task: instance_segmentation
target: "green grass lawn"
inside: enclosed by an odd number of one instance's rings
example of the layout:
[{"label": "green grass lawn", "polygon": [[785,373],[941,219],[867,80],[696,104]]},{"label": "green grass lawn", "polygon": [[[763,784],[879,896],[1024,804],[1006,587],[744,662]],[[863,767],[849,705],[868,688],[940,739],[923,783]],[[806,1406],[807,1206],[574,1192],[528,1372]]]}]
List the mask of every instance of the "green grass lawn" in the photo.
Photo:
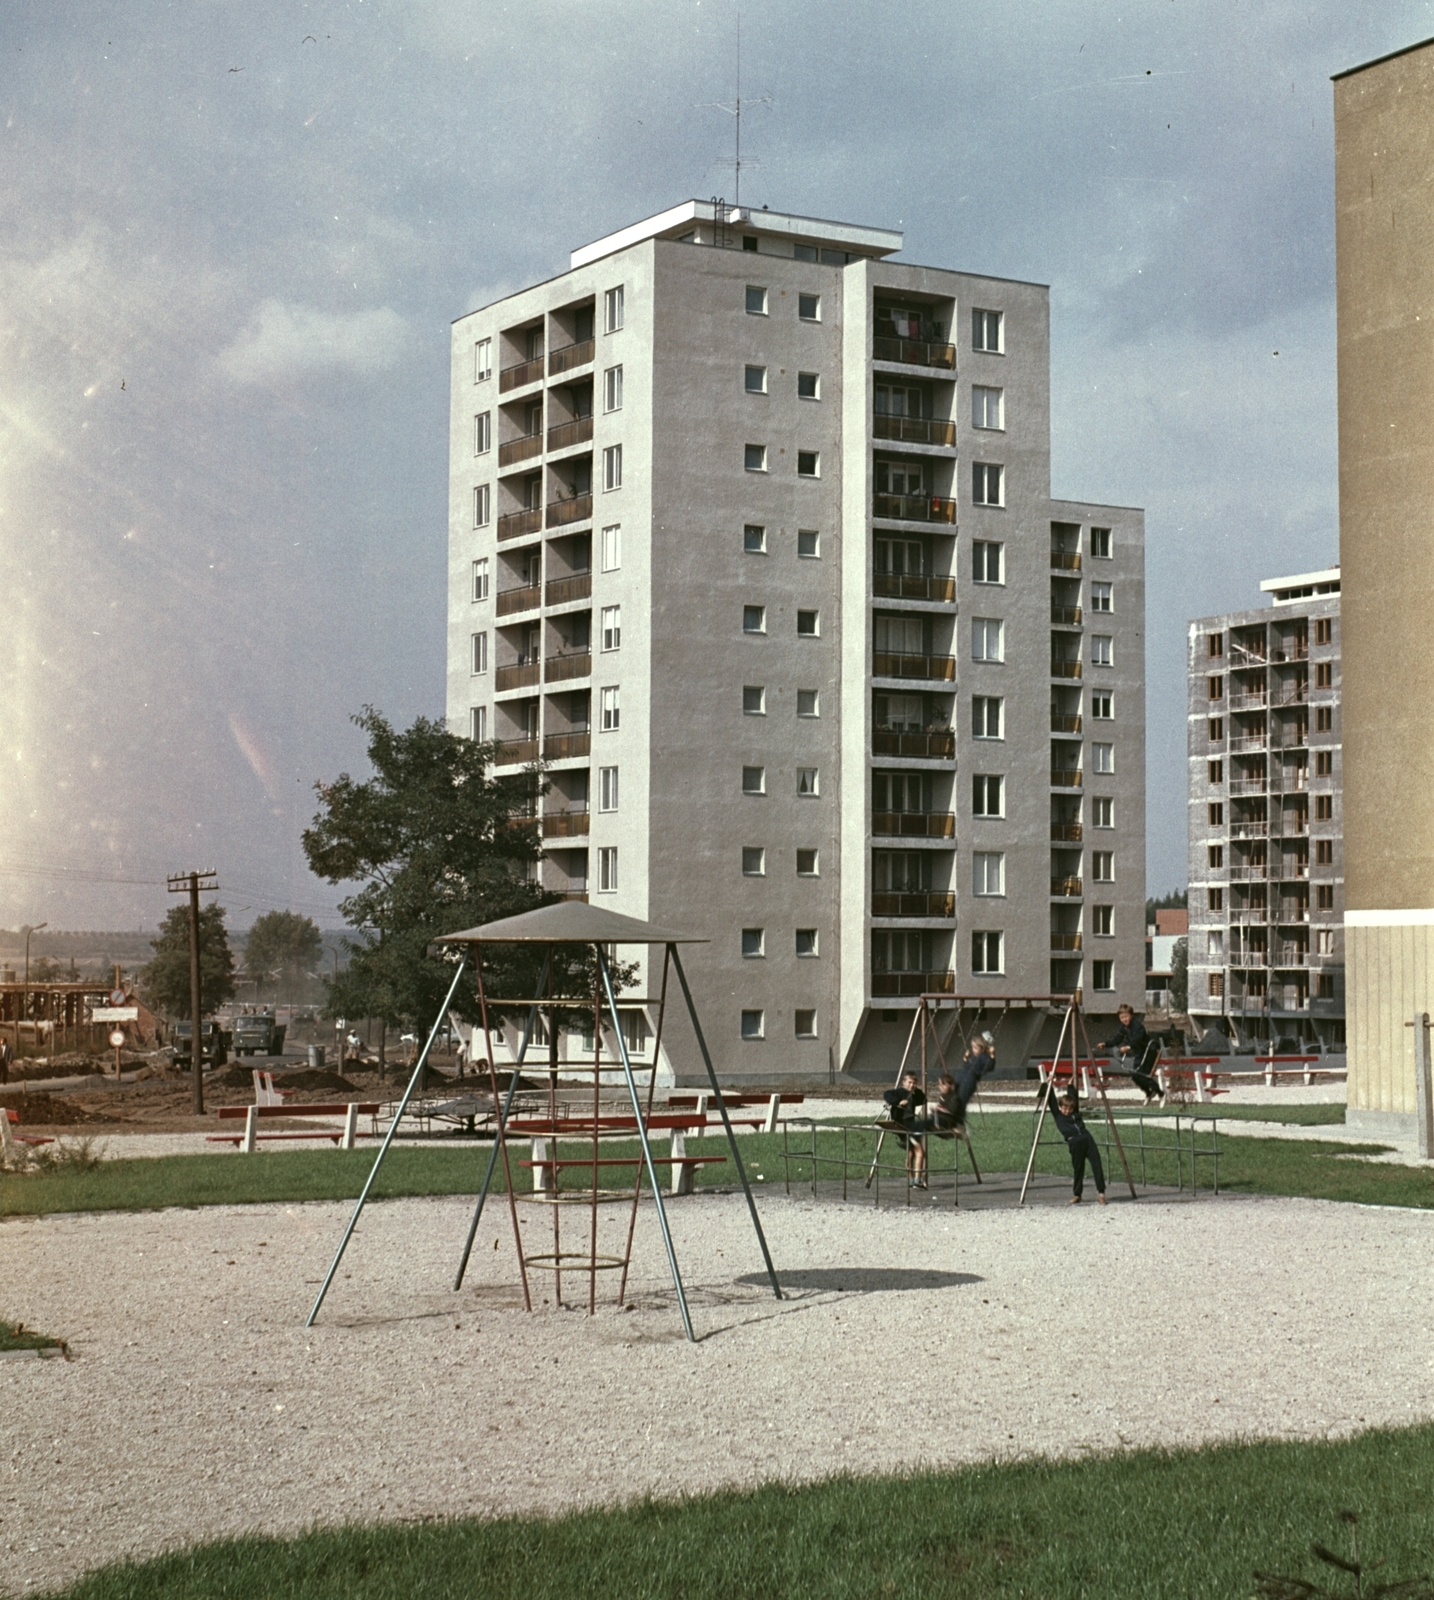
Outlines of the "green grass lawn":
[{"label": "green grass lawn", "polygon": [[0,1317],[0,1352],[31,1349],[50,1349],[63,1347],[63,1342],[25,1327],[21,1324],[9,1322]]},{"label": "green grass lawn", "polygon": [[1338,1513],[1356,1512],[1362,1560],[1385,1561],[1377,1580],[1410,1579],[1434,1568],[1434,1426],[1328,1443],[1261,1442],[1178,1452],[1135,1452],[1068,1462],[1028,1461],[892,1478],[840,1478],[802,1489],[774,1485],[677,1502],[580,1513],[553,1520],[519,1519],[355,1526],[286,1540],[246,1537],[95,1572],[64,1592],[67,1600],[448,1600],[510,1596],[532,1600],[849,1600],[950,1600],[1035,1597],[1039,1600],[1238,1600],[1257,1592],[1256,1569],[1329,1585],[1328,1593],[1354,1595],[1353,1582],[1311,1555],[1316,1540],[1348,1558],[1350,1529]]}]

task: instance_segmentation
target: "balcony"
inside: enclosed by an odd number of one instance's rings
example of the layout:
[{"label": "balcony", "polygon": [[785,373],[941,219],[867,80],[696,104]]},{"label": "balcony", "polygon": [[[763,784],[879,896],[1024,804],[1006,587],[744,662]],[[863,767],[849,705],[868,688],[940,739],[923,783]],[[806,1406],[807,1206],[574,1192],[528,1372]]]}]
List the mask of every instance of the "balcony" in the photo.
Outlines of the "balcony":
[{"label": "balcony", "polygon": [[1288,863],[1275,863],[1270,872],[1270,877],[1281,882],[1294,882],[1308,880],[1310,876],[1309,862],[1296,860]]},{"label": "balcony", "polygon": [[1231,779],[1228,785],[1230,795],[1260,795],[1266,793],[1268,783],[1264,777],[1243,778]]},{"label": "balcony", "polygon": [[1262,668],[1267,664],[1266,657],[1261,653],[1231,641],[1228,660],[1231,669],[1252,668]]},{"label": "balcony", "polygon": [[1050,775],[1050,783],[1052,787],[1063,788],[1078,788],[1082,786],[1082,772],[1078,769],[1052,769]]},{"label": "balcony", "polygon": [[538,659],[517,664],[497,667],[495,673],[495,690],[501,692],[538,685],[540,681],[541,665]]},{"label": "balcony", "polygon": [[873,335],[873,359],[878,361],[930,367],[954,372],[956,361],[955,346],[950,344],[879,335]]},{"label": "balcony", "polygon": [[873,998],[902,997],[917,997],[925,993],[955,993],[954,973],[947,971],[930,973],[873,973],[871,994]]},{"label": "balcony", "polygon": [[562,760],[589,757],[591,748],[591,731],[584,730],[561,734],[546,735],[543,742],[543,755],[545,760]]},{"label": "balcony", "polygon": [[1281,689],[1270,703],[1277,707],[1303,705],[1308,702],[1309,692],[1307,683],[1300,683],[1290,687]]},{"label": "balcony", "polygon": [[1309,966],[1309,954],[1308,947],[1303,945],[1282,945],[1275,951],[1275,957],[1271,964],[1277,970],[1293,970]]},{"label": "balcony", "polygon": [[881,414],[874,415],[873,434],[874,439],[956,448],[955,422]]},{"label": "balcony", "polygon": [[550,354],[548,360],[548,376],[555,376],[588,364],[593,360],[595,349],[595,342],[592,338],[555,349]]},{"label": "balcony", "polygon": [[530,434],[521,436],[500,444],[498,454],[498,461],[500,470],[540,455],[542,450],[542,434],[540,430]]},{"label": "balcony", "polygon": [[527,534],[540,532],[542,528],[542,511],[535,508],[506,513],[499,516],[497,526],[497,537],[500,542]]},{"label": "balcony", "polygon": [[496,598],[496,614],[500,617],[538,608],[541,598],[541,589],[538,584],[511,588],[499,592]]},{"label": "balcony", "polygon": [[1257,906],[1255,907],[1233,908],[1228,912],[1228,920],[1231,924],[1242,925],[1263,925],[1269,921],[1268,907]]},{"label": "balcony", "polygon": [[1231,753],[1264,751],[1268,744],[1268,734],[1261,733],[1233,736],[1229,739],[1228,748]]},{"label": "balcony", "polygon": [[1082,733],[1083,719],[1080,714],[1060,713],[1052,712],[1050,718],[1050,727],[1052,733]]},{"label": "balcony", "polygon": [[544,838],[559,838],[587,836],[589,832],[589,813],[569,810],[545,813],[542,819],[542,834]]},{"label": "balcony", "polygon": [[533,359],[501,370],[499,385],[500,394],[541,380],[544,374],[544,360],[541,355]]},{"label": "balcony", "polygon": [[871,829],[873,836],[955,839],[955,818],[953,813],[889,812],[873,812]]},{"label": "balcony", "polygon": [[537,761],[539,748],[536,738],[516,741],[498,742],[495,749],[494,762],[499,765],[530,764]]},{"label": "balcony", "polygon": [[908,732],[877,728],[872,731],[872,755],[944,760],[955,759],[955,734],[949,731],[923,732]]},{"label": "balcony", "polygon": [[1267,821],[1233,822],[1230,827],[1230,836],[1233,840],[1252,839],[1261,839],[1267,837],[1269,829]]},{"label": "balcony", "polygon": [[1269,873],[1266,863],[1261,862],[1236,865],[1232,864],[1228,870],[1230,881],[1264,881]]},{"label": "balcony", "polygon": [[1052,823],[1050,829],[1050,837],[1053,842],[1081,842],[1083,837],[1083,825],[1079,823]]},{"label": "balcony", "polygon": [[1051,568],[1056,570],[1080,572],[1081,568],[1081,555],[1077,552],[1069,552],[1052,550],[1050,560]]},{"label": "balcony", "polygon": [[1063,878],[1051,878],[1050,883],[1050,892],[1052,896],[1067,898],[1081,896],[1083,892],[1082,881],[1081,877],[1067,877]]},{"label": "balcony", "polygon": [[1053,660],[1051,664],[1051,674],[1052,678],[1073,679],[1080,679],[1082,675],[1082,665],[1081,661]]},{"label": "balcony", "polygon": [[589,598],[592,591],[592,576],[590,572],[573,575],[569,577],[549,580],[546,587],[546,603],[550,606],[557,606]]},{"label": "balcony", "polygon": [[1082,935],[1078,933],[1063,933],[1051,932],[1050,937],[1050,947],[1051,951],[1072,952],[1078,952],[1082,950]]},{"label": "balcony", "polygon": [[590,492],[552,502],[547,507],[546,524],[549,529],[589,520],[592,518],[593,498]]},{"label": "balcony", "polygon": [[947,892],[912,892],[908,893],[874,892],[871,899],[871,916],[876,917],[932,918],[952,918],[955,914],[954,894]]},{"label": "balcony", "polygon": [[1257,970],[1265,968],[1267,964],[1266,952],[1262,949],[1231,951],[1227,959],[1228,965],[1234,968],[1248,970],[1252,969]]},{"label": "balcony", "polygon": [[955,657],[898,654],[874,651],[872,671],[874,676],[895,678],[944,681],[955,681]]},{"label": "balcony", "polygon": [[878,519],[885,519],[940,523],[954,525],[956,521],[957,502],[953,499],[936,496],[927,496],[873,492],[873,516]]},{"label": "balcony", "polygon": [[874,596],[880,598],[894,598],[924,600],[948,603],[954,603],[956,599],[956,583],[954,578],[946,576],[874,573],[872,583]]},{"label": "balcony", "polygon": [[1262,689],[1239,692],[1231,692],[1226,703],[1228,711],[1236,711],[1254,709],[1265,709],[1267,705],[1266,690]]},{"label": "balcony", "polygon": [[550,428],[547,437],[547,447],[550,452],[556,452],[591,440],[593,436],[593,417],[589,415]]},{"label": "balcony", "polygon": [[1284,664],[1307,661],[1309,657],[1308,643],[1277,643],[1271,654],[1271,661],[1276,664]]},{"label": "balcony", "polygon": [[1076,606],[1062,606],[1053,604],[1051,608],[1051,622],[1057,625],[1078,626],[1082,624],[1083,608]]},{"label": "balcony", "polygon": [[550,684],[591,676],[591,651],[577,652],[560,653],[548,656],[545,673],[545,681]]}]

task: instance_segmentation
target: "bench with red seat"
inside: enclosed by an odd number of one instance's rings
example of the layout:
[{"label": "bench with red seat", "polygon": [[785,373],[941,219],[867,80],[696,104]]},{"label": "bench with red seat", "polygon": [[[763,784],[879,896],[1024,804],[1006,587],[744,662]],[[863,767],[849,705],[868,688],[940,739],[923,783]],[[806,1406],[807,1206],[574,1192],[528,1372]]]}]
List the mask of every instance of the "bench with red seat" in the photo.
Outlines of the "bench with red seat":
[{"label": "bench with red seat", "polygon": [[[257,1142],[327,1139],[336,1144],[343,1143],[347,1138],[377,1137],[377,1117],[381,1108],[379,1102],[363,1103],[346,1102],[297,1104],[288,1101],[279,1105],[268,1104],[225,1106],[216,1109],[218,1120],[245,1120],[245,1130],[240,1133],[224,1133],[205,1136],[208,1141],[250,1148]],[[343,1116],[346,1120],[343,1128],[321,1127],[259,1134],[256,1130],[258,1120],[273,1118],[296,1119],[307,1116]],[[363,1131],[348,1126],[361,1115],[371,1117],[371,1130]]]},{"label": "bench with red seat", "polygon": [[[11,1137],[14,1142],[21,1143],[31,1146],[39,1146],[54,1142],[53,1137],[36,1135],[12,1134]],[[11,1108],[6,1108],[5,1113],[7,1124],[19,1124],[20,1119],[18,1110]]]}]

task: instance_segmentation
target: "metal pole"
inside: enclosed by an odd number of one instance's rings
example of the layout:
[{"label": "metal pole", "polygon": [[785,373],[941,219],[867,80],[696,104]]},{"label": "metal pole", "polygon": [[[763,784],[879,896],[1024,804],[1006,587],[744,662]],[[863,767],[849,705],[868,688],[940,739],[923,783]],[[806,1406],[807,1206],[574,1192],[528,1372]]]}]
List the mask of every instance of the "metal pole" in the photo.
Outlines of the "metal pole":
[{"label": "metal pole", "polygon": [[468,963],[465,956],[460,961],[449,990],[412,1075],[357,1202],[356,1207],[305,1325],[312,1326],[323,1303],[358,1221],[379,1170],[396,1133],[407,1105],[418,1084],[431,1048]]},{"label": "metal pole", "polygon": [[[204,1115],[203,1087],[202,1008],[200,956],[199,889],[199,874],[191,872],[188,881],[190,937],[190,986],[192,1029],[192,1045],[193,1107],[195,1115]],[[219,1054],[216,1041],[216,1063]]]},{"label": "metal pole", "polygon": [[[1059,1063],[1061,1049],[1072,1014],[1068,1008],[1064,1018],[1052,1062],[1052,1071],[1040,1097],[1036,1122],[1031,1149],[1017,1206],[1023,1206],[1032,1174],[1045,1116],[1050,1101],[1055,1092],[1055,1068]],[[1073,1064],[1073,1076],[1076,1069]]]},{"label": "metal pole", "polygon": [[608,964],[601,945],[595,947],[599,970],[612,1021],[624,1074],[632,1104],[640,1143],[652,1188],[660,1226],[686,1335],[690,1342],[696,1342],[662,1197],[660,1184],[656,1174],[641,1105],[618,1012]]},{"label": "metal pole", "polygon": [[782,1300],[783,1296],[759,1218],[746,1172],[736,1143],[735,1136],[705,1040],[677,948],[673,945],[669,947],[696,1037],[723,1122],[729,1145],[745,1195],[750,1215],[760,1246],[768,1275],[777,1299]]},{"label": "metal pole", "polygon": [[[903,1076],[922,1013],[920,1007],[913,1017],[913,1023],[899,1064],[894,1086],[899,1088]],[[878,1130],[872,1161],[866,1180],[866,1186],[871,1187],[873,1178],[877,1176],[879,1162],[884,1140],[884,1130]]]},{"label": "metal pole", "polygon": [[1434,1084],[1431,1084],[1430,1019],[1426,1012],[1415,1016],[1413,1021],[1416,1075],[1417,1149],[1420,1159],[1430,1159],[1434,1154]]}]

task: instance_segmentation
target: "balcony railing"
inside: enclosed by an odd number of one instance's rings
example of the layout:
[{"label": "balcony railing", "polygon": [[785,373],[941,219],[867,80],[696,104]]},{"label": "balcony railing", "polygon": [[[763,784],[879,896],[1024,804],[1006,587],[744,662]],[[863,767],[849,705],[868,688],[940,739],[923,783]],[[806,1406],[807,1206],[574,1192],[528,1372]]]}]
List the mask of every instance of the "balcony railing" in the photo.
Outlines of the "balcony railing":
[{"label": "balcony railing", "polygon": [[1081,896],[1083,892],[1081,877],[1051,878],[1050,892],[1052,896],[1061,897],[1076,897]]},{"label": "balcony railing", "polygon": [[1078,769],[1052,769],[1050,775],[1050,783],[1052,787],[1067,788],[1082,787],[1082,772]]},{"label": "balcony railing", "polygon": [[549,656],[546,663],[545,682],[553,683],[591,676],[591,651],[581,652],[561,653]]},{"label": "balcony railing", "polygon": [[894,917],[949,918],[955,915],[955,895],[948,892],[874,892],[872,896],[871,913],[873,917]]},{"label": "balcony railing", "polygon": [[1263,949],[1231,951],[1227,958],[1227,965],[1239,969],[1264,969],[1267,965],[1267,955]]},{"label": "balcony railing", "polygon": [[1050,718],[1051,731],[1057,733],[1078,733],[1082,731],[1083,720],[1080,714],[1060,713],[1052,712]]},{"label": "balcony railing", "polygon": [[872,755],[906,757],[920,759],[953,759],[955,755],[955,734],[948,731],[924,732],[909,732],[874,728],[872,736]]},{"label": "balcony railing", "polygon": [[1277,707],[1307,704],[1309,696],[1308,685],[1303,683],[1288,688],[1281,689],[1270,703]]},{"label": "balcony railing", "polygon": [[1070,571],[1081,571],[1081,555],[1077,552],[1071,552],[1052,550],[1050,560],[1051,569]]},{"label": "balcony railing", "polygon": [[873,676],[944,681],[955,681],[955,657],[898,654],[878,651],[873,654]]},{"label": "balcony railing", "polygon": [[954,973],[948,971],[929,973],[873,973],[872,978],[872,998],[899,997],[915,997],[925,993],[953,993],[955,988]]},{"label": "balcony railing", "polygon": [[1082,624],[1082,608],[1078,606],[1062,606],[1053,604],[1051,608],[1051,620],[1052,624],[1078,626]]},{"label": "balcony railing", "polygon": [[591,519],[593,506],[593,498],[590,492],[551,502],[547,507],[546,525],[549,529]]},{"label": "balcony railing", "polygon": [[873,434],[875,439],[956,448],[955,422],[881,414],[874,415]]},{"label": "balcony railing", "polygon": [[1231,737],[1228,742],[1228,749],[1232,753],[1262,751],[1266,749],[1268,744],[1268,736],[1265,732]]},{"label": "balcony railing", "polygon": [[1263,776],[1253,778],[1239,778],[1231,779],[1228,785],[1230,795],[1257,795],[1267,793],[1267,781]]},{"label": "balcony railing", "polygon": [[556,606],[576,601],[590,597],[592,590],[592,576],[589,572],[574,575],[569,577],[549,580],[546,586],[546,601],[549,606]]},{"label": "balcony railing", "polygon": [[874,836],[955,838],[955,818],[953,813],[895,812],[874,812],[872,818],[872,832]]},{"label": "balcony railing", "polygon": [[1278,947],[1271,965],[1277,970],[1291,970],[1309,966],[1309,947],[1296,945],[1286,945]]},{"label": "balcony railing", "polygon": [[589,415],[549,428],[546,445],[550,452],[557,451],[590,441],[593,436],[593,417]]},{"label": "balcony railing", "polygon": [[593,360],[595,349],[595,342],[592,338],[552,350],[548,359],[548,374],[554,376],[587,364]]},{"label": "balcony railing", "polygon": [[1078,679],[1082,677],[1082,665],[1081,661],[1053,660],[1051,664],[1051,676],[1056,678],[1071,679]]},{"label": "balcony railing", "polygon": [[504,393],[540,380],[544,374],[544,360],[541,355],[531,360],[511,366],[500,371],[499,393]]},{"label": "balcony railing", "polygon": [[507,589],[499,592],[496,599],[496,612],[499,617],[537,608],[541,599],[541,585],[534,584]]},{"label": "balcony railing", "polygon": [[873,360],[930,367],[953,371],[956,363],[955,346],[950,344],[879,335],[873,336]]},{"label": "balcony railing", "polygon": [[1281,645],[1277,643],[1271,654],[1271,661],[1276,664],[1285,664],[1306,661],[1309,657],[1309,649],[1307,644],[1299,644]]},{"label": "balcony railing", "polygon": [[1083,825],[1079,823],[1052,823],[1050,829],[1050,837],[1053,842],[1081,842],[1083,837]]},{"label": "balcony railing", "polygon": [[874,518],[952,524],[956,523],[957,501],[945,497],[875,492],[873,496],[873,514]]},{"label": "balcony railing", "polygon": [[1266,821],[1256,822],[1236,822],[1231,824],[1230,831],[1230,837],[1235,840],[1266,838],[1270,827]]},{"label": "balcony railing", "polygon": [[496,764],[530,764],[537,761],[539,748],[536,739],[513,741],[501,741],[497,744],[494,758]]},{"label": "balcony railing", "polygon": [[1227,708],[1231,711],[1250,709],[1264,709],[1268,705],[1265,690],[1261,689],[1257,691],[1239,692],[1232,692],[1227,699]]},{"label": "balcony railing", "polygon": [[495,673],[495,689],[500,692],[518,688],[538,685],[540,681],[541,666],[538,659],[520,664],[497,667]]},{"label": "balcony railing", "polygon": [[542,434],[540,430],[502,443],[499,447],[498,460],[500,468],[505,468],[540,455],[542,450]]},{"label": "balcony railing", "polygon": [[592,746],[590,730],[545,736],[543,743],[543,755],[546,760],[561,760],[588,757]]},{"label": "balcony railing", "polygon": [[1229,663],[1232,669],[1265,667],[1267,659],[1264,655],[1232,641],[1229,653]]},{"label": "balcony railing", "polygon": [[1228,921],[1232,924],[1244,925],[1255,924],[1265,924],[1270,920],[1268,908],[1263,906],[1232,908],[1228,913]]},{"label": "balcony railing", "polygon": [[882,598],[899,598],[954,603],[956,599],[956,580],[946,576],[876,573],[873,576],[873,595]]},{"label": "balcony railing", "polygon": [[497,526],[497,539],[502,541],[542,530],[542,511],[535,508],[510,512],[499,516]]},{"label": "balcony railing", "polygon": [[1266,863],[1262,862],[1231,865],[1228,869],[1230,881],[1264,881],[1268,875],[1268,868]]},{"label": "balcony railing", "polygon": [[1078,933],[1065,933],[1051,932],[1050,937],[1050,950],[1055,951],[1067,951],[1076,952],[1082,950],[1082,935]]},{"label": "balcony railing", "polygon": [[547,837],[565,837],[586,836],[589,832],[589,814],[584,811],[559,811],[545,814],[542,819],[542,836]]}]

